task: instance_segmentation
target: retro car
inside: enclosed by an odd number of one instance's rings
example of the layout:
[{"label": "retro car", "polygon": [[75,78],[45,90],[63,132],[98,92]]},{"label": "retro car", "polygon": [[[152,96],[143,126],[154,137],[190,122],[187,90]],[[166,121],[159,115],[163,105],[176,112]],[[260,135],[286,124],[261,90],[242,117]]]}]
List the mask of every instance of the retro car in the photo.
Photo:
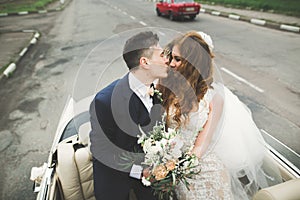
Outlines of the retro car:
[{"label": "retro car", "polygon": [[[88,199],[90,200],[95,199],[93,191],[93,178],[92,157],[89,148],[89,136],[90,126],[88,109],[93,97],[88,97],[76,102],[70,97],[67,102],[59,122],[51,150],[47,162],[41,167],[33,167],[32,172],[35,178],[34,183],[34,190],[37,194],[36,200],[47,200]],[[279,151],[287,153],[282,154],[268,144],[270,159],[274,165],[278,166],[284,182],[274,186],[260,190],[253,198],[255,200],[296,199],[300,199],[300,172],[298,164],[300,160],[299,155],[294,152],[266,133],[262,133],[267,141],[278,147]],[[293,164],[288,158],[294,160]]]},{"label": "retro car", "polygon": [[158,16],[164,15],[169,17],[170,20],[174,20],[178,18],[188,17],[192,20],[199,14],[201,6],[199,3],[194,2],[194,0],[161,0],[157,3],[156,4],[156,12]]}]

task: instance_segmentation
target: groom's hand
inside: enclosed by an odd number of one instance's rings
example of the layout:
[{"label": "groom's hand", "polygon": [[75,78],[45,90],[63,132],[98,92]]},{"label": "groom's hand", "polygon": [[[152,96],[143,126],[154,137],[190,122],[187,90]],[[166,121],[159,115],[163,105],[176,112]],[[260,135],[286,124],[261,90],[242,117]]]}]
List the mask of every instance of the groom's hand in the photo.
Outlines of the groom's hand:
[{"label": "groom's hand", "polygon": [[151,172],[149,171],[151,171],[149,167],[144,169],[143,168],[142,176],[146,178],[150,177],[151,176]]}]

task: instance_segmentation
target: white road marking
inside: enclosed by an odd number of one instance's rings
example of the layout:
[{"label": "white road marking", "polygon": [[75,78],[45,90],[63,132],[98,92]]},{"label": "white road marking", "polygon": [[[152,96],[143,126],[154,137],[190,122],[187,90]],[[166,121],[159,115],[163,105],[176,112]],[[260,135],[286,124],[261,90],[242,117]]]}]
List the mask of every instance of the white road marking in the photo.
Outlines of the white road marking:
[{"label": "white road marking", "polygon": [[144,22],[142,21],[138,22],[144,26],[146,26],[148,25]]},{"label": "white road marking", "polygon": [[252,88],[256,90],[261,93],[265,92],[264,91],[264,90],[256,86],[245,79],[235,74],[227,69],[222,67],[221,70],[222,70],[233,77],[242,82],[246,84]]}]

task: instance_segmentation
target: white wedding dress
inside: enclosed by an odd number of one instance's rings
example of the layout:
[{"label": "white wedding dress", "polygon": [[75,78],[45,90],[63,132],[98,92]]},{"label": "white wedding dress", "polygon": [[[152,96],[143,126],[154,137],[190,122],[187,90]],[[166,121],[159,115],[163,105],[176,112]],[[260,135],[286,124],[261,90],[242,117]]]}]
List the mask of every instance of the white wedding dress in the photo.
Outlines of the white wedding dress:
[{"label": "white wedding dress", "polygon": [[[268,175],[262,170],[263,162],[266,154],[265,143],[258,129],[252,119],[251,112],[231,91],[221,84],[213,84],[214,89],[209,89],[204,98],[200,101],[198,111],[190,113],[188,122],[180,128],[185,150],[188,151],[194,145],[198,132],[204,125],[208,118],[209,108],[209,104],[215,94],[220,93],[224,100],[223,109],[223,113],[217,128],[209,142],[209,146],[204,154],[200,159],[200,163],[199,167],[201,172],[192,179],[189,179],[190,186],[189,191],[183,183],[179,184],[176,194],[178,200],[229,200],[233,199],[240,200],[249,200],[259,188],[267,187],[276,183],[275,177],[279,172],[274,174],[274,176]],[[240,181],[246,177],[246,181]],[[171,126],[175,124],[171,123]]]}]

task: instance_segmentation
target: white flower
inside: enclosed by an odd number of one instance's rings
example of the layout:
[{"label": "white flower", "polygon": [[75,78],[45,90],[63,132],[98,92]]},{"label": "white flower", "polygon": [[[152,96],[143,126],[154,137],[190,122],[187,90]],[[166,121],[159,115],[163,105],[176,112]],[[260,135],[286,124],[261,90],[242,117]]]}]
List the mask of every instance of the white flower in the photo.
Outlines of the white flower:
[{"label": "white flower", "polygon": [[162,151],[163,150],[160,144],[158,143],[159,144],[152,145],[149,149],[149,153],[154,154],[156,154]]},{"label": "white flower", "polygon": [[160,142],[159,141],[155,141],[153,145],[153,141],[149,139],[147,140],[145,140],[144,144],[143,149],[146,154],[156,154],[162,151],[163,151],[163,149]]},{"label": "white flower", "polygon": [[164,193],[169,190],[168,194],[171,194],[174,188],[179,182],[183,182],[188,189],[188,178],[195,174],[200,172],[197,167],[199,163],[197,157],[186,152],[186,147],[184,150],[184,142],[183,137],[180,133],[180,131],[171,128],[165,129],[165,125],[162,121],[162,123],[158,123],[154,126],[152,131],[148,132],[148,134],[145,133],[139,125],[141,136],[138,136],[138,142],[142,147],[145,154],[144,160],[141,164],[147,165],[151,169],[149,178],[142,177],[142,184],[146,186],[150,186],[154,188],[154,190],[160,194]]},{"label": "white flower", "polygon": [[138,135],[138,141],[137,142],[138,144],[142,144],[146,138],[146,135],[144,134],[140,135],[142,136]]},{"label": "white flower", "polygon": [[214,48],[213,42],[210,35],[207,34],[201,31],[200,31],[198,32],[197,32],[207,44],[211,50]]},{"label": "white flower", "polygon": [[162,149],[163,151],[162,147],[163,149],[167,144],[168,142],[169,141],[164,138],[163,137],[160,141],[156,141],[155,143],[156,145],[161,147],[161,151]]},{"label": "white flower", "polygon": [[184,163],[183,161],[183,169],[188,170],[188,169],[190,166],[190,162],[189,161],[185,161]]},{"label": "white flower", "polygon": [[143,176],[142,179],[142,183],[146,186],[150,186],[151,184],[152,183]]},{"label": "white flower", "polygon": [[144,141],[143,149],[145,153],[151,152],[150,151],[150,149],[152,145],[152,143],[149,139]]},{"label": "white flower", "polygon": [[178,158],[182,155],[182,152],[181,148],[182,148],[184,143],[183,142],[181,138],[176,136],[177,137],[174,137],[171,141],[172,146],[173,146],[171,150],[171,152],[170,152],[173,157]]},{"label": "white flower", "polygon": [[199,161],[197,157],[195,156],[191,161],[193,165],[194,166],[195,166],[199,165]]},{"label": "white flower", "polygon": [[144,164],[151,165],[152,165],[152,166],[157,164],[158,162],[159,164],[160,156],[159,154],[154,154],[148,153],[145,155]]},{"label": "white flower", "polygon": [[167,139],[168,138],[174,137],[177,133],[175,129],[169,128],[168,129],[167,133],[168,135]]},{"label": "white flower", "polygon": [[174,148],[171,153],[171,156],[175,158],[179,158],[180,157],[182,153],[180,149],[176,148]]}]

